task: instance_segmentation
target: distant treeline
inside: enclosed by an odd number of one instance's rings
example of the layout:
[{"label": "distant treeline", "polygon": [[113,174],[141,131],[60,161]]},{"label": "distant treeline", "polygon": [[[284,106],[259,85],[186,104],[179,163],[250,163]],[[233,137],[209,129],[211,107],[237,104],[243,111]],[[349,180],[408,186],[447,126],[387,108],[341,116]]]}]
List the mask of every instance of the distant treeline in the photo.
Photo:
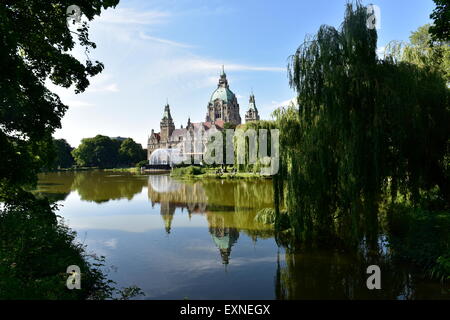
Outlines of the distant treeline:
[{"label": "distant treeline", "polygon": [[140,162],[145,161],[146,157],[146,151],[141,145],[137,143],[131,138],[111,138],[106,136],[98,135],[94,137],[82,139],[81,144],[76,148],[71,147],[69,143],[64,139],[56,139],[53,141],[54,147],[54,158],[53,167],[48,169],[54,169],[78,167],[87,167],[110,168],[135,166]]}]

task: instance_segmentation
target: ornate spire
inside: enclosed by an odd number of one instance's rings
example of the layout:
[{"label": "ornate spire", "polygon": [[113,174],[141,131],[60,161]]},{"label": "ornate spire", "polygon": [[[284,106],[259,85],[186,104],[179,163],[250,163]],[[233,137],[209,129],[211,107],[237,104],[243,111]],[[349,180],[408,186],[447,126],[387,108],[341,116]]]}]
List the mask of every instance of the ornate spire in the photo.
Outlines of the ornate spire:
[{"label": "ornate spire", "polygon": [[172,120],[171,114],[170,111],[170,107],[168,103],[165,106],[163,117],[163,119],[167,119]]},{"label": "ornate spire", "polygon": [[249,99],[249,109],[252,109],[257,110],[255,101],[255,97],[253,93],[254,92],[252,92]]},{"label": "ornate spire", "polygon": [[222,87],[226,88],[230,87],[228,85],[227,77],[226,79],[226,74],[224,70],[224,65],[222,65],[222,73],[221,73],[218,85],[218,87]]}]

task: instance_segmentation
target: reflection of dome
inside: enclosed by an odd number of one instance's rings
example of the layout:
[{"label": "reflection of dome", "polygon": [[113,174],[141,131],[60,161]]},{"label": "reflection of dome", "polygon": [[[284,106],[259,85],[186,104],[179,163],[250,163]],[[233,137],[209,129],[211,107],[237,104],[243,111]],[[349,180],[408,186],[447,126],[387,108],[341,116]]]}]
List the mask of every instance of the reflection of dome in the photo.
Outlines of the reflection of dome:
[{"label": "reflection of dome", "polygon": [[223,236],[222,237],[214,235],[212,237],[214,242],[219,249],[229,249],[232,245],[235,242],[230,239],[230,235],[228,234]]},{"label": "reflection of dome", "polygon": [[234,94],[229,88],[225,87],[218,87],[213,93],[210,100],[211,103],[218,99],[223,101],[226,102],[231,102],[235,99],[235,95]]},{"label": "reflection of dome", "polygon": [[182,184],[170,178],[170,176],[166,175],[150,175],[149,178],[149,184],[154,191],[160,193],[170,192],[174,192],[178,190],[182,187]]},{"label": "reflection of dome", "polygon": [[210,230],[213,240],[220,252],[223,264],[228,264],[232,246],[236,243],[239,237],[239,231],[235,228],[229,228],[211,227]]}]

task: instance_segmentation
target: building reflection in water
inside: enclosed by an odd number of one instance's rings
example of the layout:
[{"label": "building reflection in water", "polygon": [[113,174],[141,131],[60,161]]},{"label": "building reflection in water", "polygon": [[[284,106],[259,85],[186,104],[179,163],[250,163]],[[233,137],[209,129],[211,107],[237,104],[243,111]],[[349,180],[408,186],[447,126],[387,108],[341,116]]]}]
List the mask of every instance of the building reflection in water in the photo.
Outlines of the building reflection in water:
[{"label": "building reflection in water", "polygon": [[207,215],[209,227],[209,231],[211,235],[214,242],[219,249],[223,264],[228,265],[230,257],[231,251],[232,246],[236,243],[239,237],[239,233],[238,229],[226,226],[225,221],[223,217],[212,214],[213,215]]},{"label": "building reflection in water", "polygon": [[232,247],[237,241],[239,237],[239,229],[227,226],[224,217],[208,210],[207,206],[208,198],[204,189],[201,183],[183,183],[172,179],[167,175],[150,175],[148,182],[148,196],[153,208],[156,204],[160,204],[160,213],[164,223],[167,234],[170,234],[173,219],[176,209],[187,210],[189,217],[193,214],[197,214],[206,215],[210,233],[215,244],[219,250],[222,261],[225,265],[229,264],[230,256]]}]

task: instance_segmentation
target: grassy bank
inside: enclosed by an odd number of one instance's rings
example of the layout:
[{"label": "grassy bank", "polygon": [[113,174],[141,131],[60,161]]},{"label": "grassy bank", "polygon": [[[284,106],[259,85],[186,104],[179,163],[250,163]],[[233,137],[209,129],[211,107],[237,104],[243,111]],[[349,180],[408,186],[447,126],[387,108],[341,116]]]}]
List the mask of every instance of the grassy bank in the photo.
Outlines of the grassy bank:
[{"label": "grassy bank", "polygon": [[136,173],[140,173],[140,168],[135,167],[131,167],[129,168],[117,168],[107,169],[103,169],[103,171],[110,172],[127,172]]},{"label": "grassy bank", "polygon": [[136,167],[116,168],[109,168],[89,167],[73,167],[71,168],[64,168],[47,171],[43,171],[46,172],[70,172],[85,171],[100,170],[108,172],[127,172],[138,173],[140,172],[140,168]]},{"label": "grassy bank", "polygon": [[182,179],[243,179],[266,178],[271,178],[266,176],[263,176],[257,173],[247,172],[232,172],[228,168],[228,172],[218,173],[216,168],[205,168],[193,166],[174,168],[171,172],[171,177]]}]

